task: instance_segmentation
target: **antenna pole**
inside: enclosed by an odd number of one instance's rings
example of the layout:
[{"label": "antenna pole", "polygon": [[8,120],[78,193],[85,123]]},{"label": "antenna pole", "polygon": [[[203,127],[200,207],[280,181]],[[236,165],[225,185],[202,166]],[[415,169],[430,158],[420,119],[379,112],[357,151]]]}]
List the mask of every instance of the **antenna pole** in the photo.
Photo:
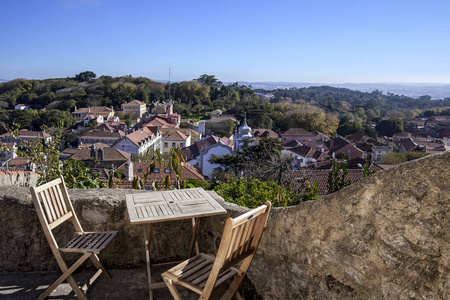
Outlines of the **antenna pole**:
[{"label": "antenna pole", "polygon": [[169,65],[169,75],[168,90],[168,102],[170,99],[170,91],[171,75],[171,68]]}]

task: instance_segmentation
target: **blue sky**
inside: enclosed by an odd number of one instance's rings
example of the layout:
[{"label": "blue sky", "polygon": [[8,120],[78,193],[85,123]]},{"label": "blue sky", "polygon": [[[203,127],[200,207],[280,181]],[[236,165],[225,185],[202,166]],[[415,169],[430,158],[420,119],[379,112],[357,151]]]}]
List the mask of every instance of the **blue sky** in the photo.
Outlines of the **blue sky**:
[{"label": "blue sky", "polygon": [[450,83],[450,1],[382,0],[361,0],[233,1],[182,1],[50,0],[2,0],[1,7],[0,79],[68,77],[89,69],[99,75],[120,76],[124,75],[143,76],[157,80],[168,79],[168,68],[172,67],[172,80],[178,81],[196,78],[202,74],[212,74],[223,81],[279,81],[324,83],[413,82]]}]

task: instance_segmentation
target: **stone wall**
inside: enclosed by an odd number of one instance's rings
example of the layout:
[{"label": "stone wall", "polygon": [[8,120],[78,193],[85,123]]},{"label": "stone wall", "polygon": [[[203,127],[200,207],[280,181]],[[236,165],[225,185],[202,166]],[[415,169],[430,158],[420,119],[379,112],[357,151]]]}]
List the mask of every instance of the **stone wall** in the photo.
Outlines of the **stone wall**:
[{"label": "stone wall", "polygon": [[32,186],[36,186],[37,181],[39,177],[39,174],[35,173],[26,172],[20,171],[2,171],[4,172],[0,172],[0,187],[3,186],[8,186],[12,185],[25,187]]},{"label": "stone wall", "polygon": [[[248,276],[258,292],[266,299],[450,299],[450,247],[449,243],[450,153],[426,157],[373,175],[336,193],[315,201],[288,208],[273,208],[268,226]],[[0,271],[53,270],[57,268],[41,229],[27,188],[8,186],[2,186],[0,193]],[[102,259],[107,266],[121,268],[139,267],[144,268],[144,256],[141,226],[130,225],[125,202],[125,194],[141,191],[104,189],[100,190],[71,190],[70,194],[84,230],[119,230],[118,236],[102,254]],[[154,231],[155,235],[152,252],[153,260],[162,262],[168,259],[183,259],[186,255],[190,238],[190,224],[187,220],[155,225]],[[208,217],[202,220],[199,239],[201,251],[213,253],[217,250],[226,217]],[[247,210],[225,202],[215,194],[220,203],[227,209],[229,216],[236,216]],[[69,236],[68,228],[58,228],[58,235]]]}]

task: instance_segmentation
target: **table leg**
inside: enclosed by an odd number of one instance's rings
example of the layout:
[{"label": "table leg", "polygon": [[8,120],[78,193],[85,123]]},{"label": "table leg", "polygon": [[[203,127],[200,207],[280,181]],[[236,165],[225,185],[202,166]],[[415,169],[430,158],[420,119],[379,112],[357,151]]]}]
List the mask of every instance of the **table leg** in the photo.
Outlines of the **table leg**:
[{"label": "table leg", "polygon": [[149,292],[149,300],[153,300],[152,285],[151,272],[151,268],[150,263],[151,265],[150,253],[151,249],[152,231],[152,224],[151,222],[148,226],[148,233],[145,223],[143,226],[144,235],[145,249],[146,263]]},{"label": "table leg", "polygon": [[192,233],[193,231],[192,237],[190,250],[188,256],[189,258],[193,256],[194,250],[197,255],[199,254],[199,248],[197,239],[198,233],[199,228],[200,218],[192,218]]}]

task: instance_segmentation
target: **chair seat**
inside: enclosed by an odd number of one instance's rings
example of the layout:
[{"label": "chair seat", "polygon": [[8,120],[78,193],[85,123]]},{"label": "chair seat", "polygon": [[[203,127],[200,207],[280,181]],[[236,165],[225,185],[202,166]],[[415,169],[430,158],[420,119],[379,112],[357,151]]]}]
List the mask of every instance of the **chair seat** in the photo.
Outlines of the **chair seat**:
[{"label": "chair seat", "polygon": [[68,243],[65,247],[61,247],[60,250],[62,252],[71,252],[88,253],[92,253],[99,254],[117,234],[117,231],[109,231],[105,232],[85,232],[82,234],[76,236],[70,241]]},{"label": "chair seat", "polygon": [[[212,268],[215,261],[215,257],[202,253],[183,262],[163,273],[161,277],[166,277],[172,279],[176,283],[186,287],[200,294],[205,286],[210,274]],[[219,274],[215,287],[216,287],[231,278],[238,273],[241,271],[235,268],[234,268],[230,268]]]}]

